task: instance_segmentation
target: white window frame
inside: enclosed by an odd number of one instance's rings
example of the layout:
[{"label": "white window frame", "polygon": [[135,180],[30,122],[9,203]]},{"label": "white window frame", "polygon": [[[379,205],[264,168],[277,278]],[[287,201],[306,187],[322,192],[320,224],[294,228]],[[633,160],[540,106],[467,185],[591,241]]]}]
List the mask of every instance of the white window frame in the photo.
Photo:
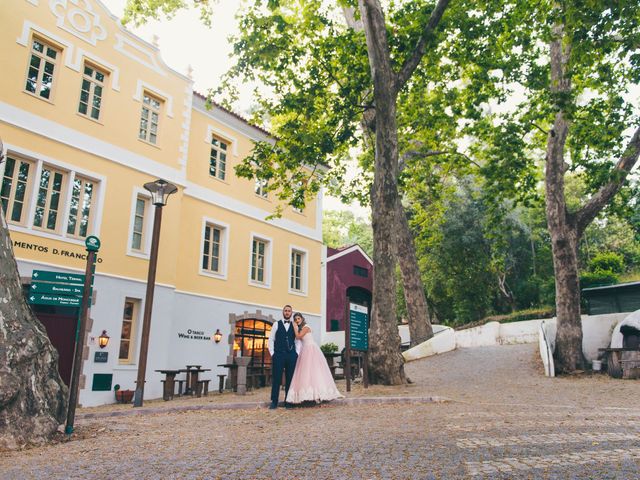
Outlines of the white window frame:
[{"label": "white window frame", "polygon": [[268,200],[268,191],[266,191],[266,188],[268,184],[267,180],[260,179],[256,179],[255,182],[254,187],[254,191],[255,195],[263,199]]},{"label": "white window frame", "polygon": [[[248,280],[249,285],[255,286],[261,288],[271,289],[273,249],[273,241],[270,237],[257,233],[251,232],[249,244]],[[265,263],[264,282],[260,282],[252,279],[251,272],[252,274],[253,244],[254,240],[262,241],[266,243],[265,254]]]},{"label": "white window frame", "polygon": [[[127,255],[140,258],[149,259],[150,255],[152,230],[153,225],[154,209],[149,192],[139,187],[135,187],[132,193],[131,202],[130,221],[128,234],[126,239],[127,243]],[[149,208],[145,216],[143,230],[143,249],[140,251],[132,249],[132,241],[134,230],[136,211],[136,207],[138,198],[143,198],[148,201]]]},{"label": "white window frame", "polygon": [[[295,295],[306,296],[308,295],[308,260],[309,254],[308,250],[302,247],[294,245],[289,245],[289,252],[288,259],[289,257],[288,280],[288,292]],[[291,287],[291,278],[292,257],[293,251],[302,254],[302,263],[301,267],[302,269],[300,281],[301,281],[301,290],[296,290]]]},{"label": "white window frame", "polygon": [[[122,315],[118,340],[117,361],[119,365],[135,365],[137,358],[138,338],[138,334],[140,318],[140,314],[142,310],[142,300],[137,298],[130,297],[126,297],[123,302]],[[124,307],[128,301],[134,303],[134,310],[132,314],[131,325],[131,330],[129,338],[129,355],[127,359],[120,359],[120,351],[122,340],[122,326],[124,322]]]},{"label": "white window frame", "polygon": [[[65,228],[64,232],[67,237],[79,239],[84,241],[90,235],[93,230],[95,216],[93,208],[96,203],[97,192],[98,188],[97,182],[93,179],[77,174],[77,172],[71,172],[72,177],[69,182],[69,191],[67,197],[67,203],[65,223]],[[82,236],[78,233],[68,233],[69,222],[71,215],[71,203],[73,196],[74,183],[78,178],[82,185],[86,187],[86,183],[91,183],[93,188],[89,210],[87,230],[86,235]],[[81,212],[83,204],[83,195],[84,189],[81,189],[78,207],[78,213],[76,213],[76,229],[79,233],[82,216]]]},{"label": "white window frame", "polygon": [[[9,223],[11,230],[17,231],[45,238],[53,239],[84,246],[85,238],[80,238],[67,234],[69,211],[72,192],[72,186],[76,175],[80,176],[87,180],[94,182],[95,193],[93,197],[94,201],[90,213],[91,219],[87,234],[99,236],[104,206],[105,193],[107,186],[107,179],[103,176],[67,163],[18,146],[5,144],[6,154],[14,158],[17,157],[23,160],[32,162],[34,170],[30,185],[28,186],[29,196],[25,203],[28,212],[25,221],[21,224]],[[62,220],[55,231],[40,227],[34,226],[33,222],[35,214],[39,187],[43,165],[65,174],[65,181],[58,211],[62,213]],[[4,165],[1,166],[4,172]]]},{"label": "white window frame", "polygon": [[[206,276],[223,280],[227,280],[228,255],[230,232],[230,225],[213,218],[204,217],[202,223],[200,238],[200,247],[198,253],[198,270],[200,275]],[[221,229],[220,269],[220,272],[215,272],[202,268],[202,261],[204,246],[204,241],[205,231],[208,226],[216,227]]]},{"label": "white window frame", "polygon": [[[77,112],[80,116],[99,123],[102,121],[105,95],[108,88],[108,83],[111,72],[104,68],[86,59],[81,63],[81,78],[80,93],[78,99],[78,108]],[[98,110],[98,118],[94,118],[91,114],[93,106],[93,100],[96,96],[95,91],[96,86],[100,86],[102,88],[102,92],[100,96],[100,106]],[[80,110],[80,106],[83,102],[82,101],[83,84],[85,80],[89,82],[89,97],[87,101],[87,112],[83,114]],[[101,73],[104,77],[103,81],[101,82],[94,77],[96,72]],[[92,68],[94,75],[88,76],[85,72],[85,68]]]},{"label": "white window frame", "polygon": [[[70,191],[73,180],[73,175],[69,171],[47,163],[42,165],[35,180],[33,191],[33,214],[31,218],[32,226],[34,229],[62,236],[66,233],[68,216],[66,211],[70,205]],[[58,204],[55,210],[56,214],[56,224],[55,228],[48,228],[48,217],[52,210],[51,205],[52,196],[54,191],[52,184],[56,175],[62,176],[60,186]],[[37,205],[43,173],[45,169],[51,173],[47,187],[44,208]],[[38,208],[43,208],[42,221],[41,225],[35,225],[35,215]]]},{"label": "white window frame", "polygon": [[[41,36],[36,34],[32,34],[28,42],[29,52],[23,89],[24,92],[32,96],[48,102],[53,103],[57,82],[58,73],[63,64],[62,60],[63,52],[62,47]],[[32,92],[27,89],[27,84],[29,77],[29,72],[31,68],[31,62],[34,55],[40,58],[41,63],[38,69],[38,74],[36,83],[35,92]],[[53,71],[49,96],[45,97],[41,95],[42,90],[42,84],[45,66],[41,62],[50,62],[53,66]],[[33,48],[35,40],[39,42],[46,48],[50,48],[56,52],[56,58],[52,59],[46,55],[46,53],[35,52]]]},{"label": "white window frame", "polygon": [[[14,225],[26,226],[29,222],[30,207],[33,200],[33,190],[35,183],[35,178],[37,171],[37,162],[18,155],[9,154],[5,156],[5,160],[0,167],[0,189],[4,182],[6,171],[6,164],[9,158],[15,162],[14,169],[12,176],[12,181],[11,190],[7,202],[7,207],[3,212],[5,216],[7,223]],[[17,176],[22,163],[30,165],[26,183],[24,196],[22,203],[21,219],[17,221],[11,219],[15,202]]]},{"label": "white window frame", "polygon": [[[229,176],[229,166],[231,143],[226,139],[216,134],[212,134],[209,144],[209,151],[208,174],[210,178],[213,178],[219,181],[227,183]],[[211,172],[211,153],[214,149],[217,153],[216,168],[216,173],[214,176]],[[220,178],[219,174],[220,170],[220,156],[223,152],[225,154],[224,167],[224,178]],[[226,145],[226,149],[219,148],[212,144],[214,139]]]},{"label": "white window frame", "polygon": [[[161,121],[166,101],[162,96],[158,95],[152,91],[146,89],[142,91],[140,102],[141,104],[137,138],[141,141],[147,144],[158,147],[160,142]],[[140,132],[143,119],[143,113],[145,109],[149,112],[149,116],[147,119],[148,124],[144,138],[140,136]],[[155,134],[156,138],[155,142],[151,141],[151,126],[153,125],[152,118],[154,113],[156,113],[158,118],[157,121]],[[159,104],[157,110],[153,107],[151,103],[145,103],[144,98],[149,96],[150,100],[156,100]]]}]

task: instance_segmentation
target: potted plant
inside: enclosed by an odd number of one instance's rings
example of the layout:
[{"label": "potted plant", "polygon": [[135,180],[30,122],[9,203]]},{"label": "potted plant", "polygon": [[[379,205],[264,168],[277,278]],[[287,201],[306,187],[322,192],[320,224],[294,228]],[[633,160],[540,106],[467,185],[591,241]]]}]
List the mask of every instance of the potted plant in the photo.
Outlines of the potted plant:
[{"label": "potted plant", "polygon": [[134,394],[134,390],[121,390],[119,383],[114,386],[115,397],[118,403],[124,403],[122,404],[130,403],[132,399]]},{"label": "potted plant", "polygon": [[333,366],[334,362],[334,353],[338,351],[338,346],[332,342],[321,344],[320,348],[324,355],[326,359],[329,366]]}]

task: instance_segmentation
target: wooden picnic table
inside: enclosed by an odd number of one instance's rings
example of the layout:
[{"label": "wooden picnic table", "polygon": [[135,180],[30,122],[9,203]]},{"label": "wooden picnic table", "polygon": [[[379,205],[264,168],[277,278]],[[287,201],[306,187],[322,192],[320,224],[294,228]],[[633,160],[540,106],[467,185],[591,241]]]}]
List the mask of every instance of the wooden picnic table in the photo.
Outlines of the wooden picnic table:
[{"label": "wooden picnic table", "polygon": [[164,374],[165,376],[163,391],[163,400],[167,401],[173,399],[174,395],[175,387],[175,376],[183,370],[175,370],[167,369],[165,370],[154,370],[157,372]]},{"label": "wooden picnic table", "polygon": [[185,390],[185,394],[195,394],[199,376],[199,374],[211,370],[206,368],[201,368],[201,365],[186,365],[186,369],[179,370],[186,373],[187,378],[187,382]]}]

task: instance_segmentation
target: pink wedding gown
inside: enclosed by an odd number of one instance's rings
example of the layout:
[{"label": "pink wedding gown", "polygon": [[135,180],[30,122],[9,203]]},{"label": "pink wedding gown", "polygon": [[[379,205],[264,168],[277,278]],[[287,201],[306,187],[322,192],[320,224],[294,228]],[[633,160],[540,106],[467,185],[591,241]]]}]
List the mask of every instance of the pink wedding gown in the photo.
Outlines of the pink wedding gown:
[{"label": "pink wedding gown", "polygon": [[310,331],[302,338],[302,348],[296,363],[294,374],[289,389],[286,401],[290,403],[301,403],[305,401],[327,401],[342,397],[336,386],[325,358],[322,352],[314,340]]}]

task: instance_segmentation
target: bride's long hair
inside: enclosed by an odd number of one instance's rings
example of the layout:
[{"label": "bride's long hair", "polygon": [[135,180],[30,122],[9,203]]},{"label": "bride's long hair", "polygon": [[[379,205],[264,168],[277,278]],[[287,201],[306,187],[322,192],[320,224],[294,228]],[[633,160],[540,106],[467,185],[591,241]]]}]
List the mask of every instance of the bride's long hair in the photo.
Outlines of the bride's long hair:
[{"label": "bride's long hair", "polygon": [[293,316],[295,322],[296,317],[300,317],[301,319],[301,321],[299,325],[298,326],[298,331],[301,331],[306,324],[307,324],[305,319],[303,315],[299,312],[296,312]]}]

